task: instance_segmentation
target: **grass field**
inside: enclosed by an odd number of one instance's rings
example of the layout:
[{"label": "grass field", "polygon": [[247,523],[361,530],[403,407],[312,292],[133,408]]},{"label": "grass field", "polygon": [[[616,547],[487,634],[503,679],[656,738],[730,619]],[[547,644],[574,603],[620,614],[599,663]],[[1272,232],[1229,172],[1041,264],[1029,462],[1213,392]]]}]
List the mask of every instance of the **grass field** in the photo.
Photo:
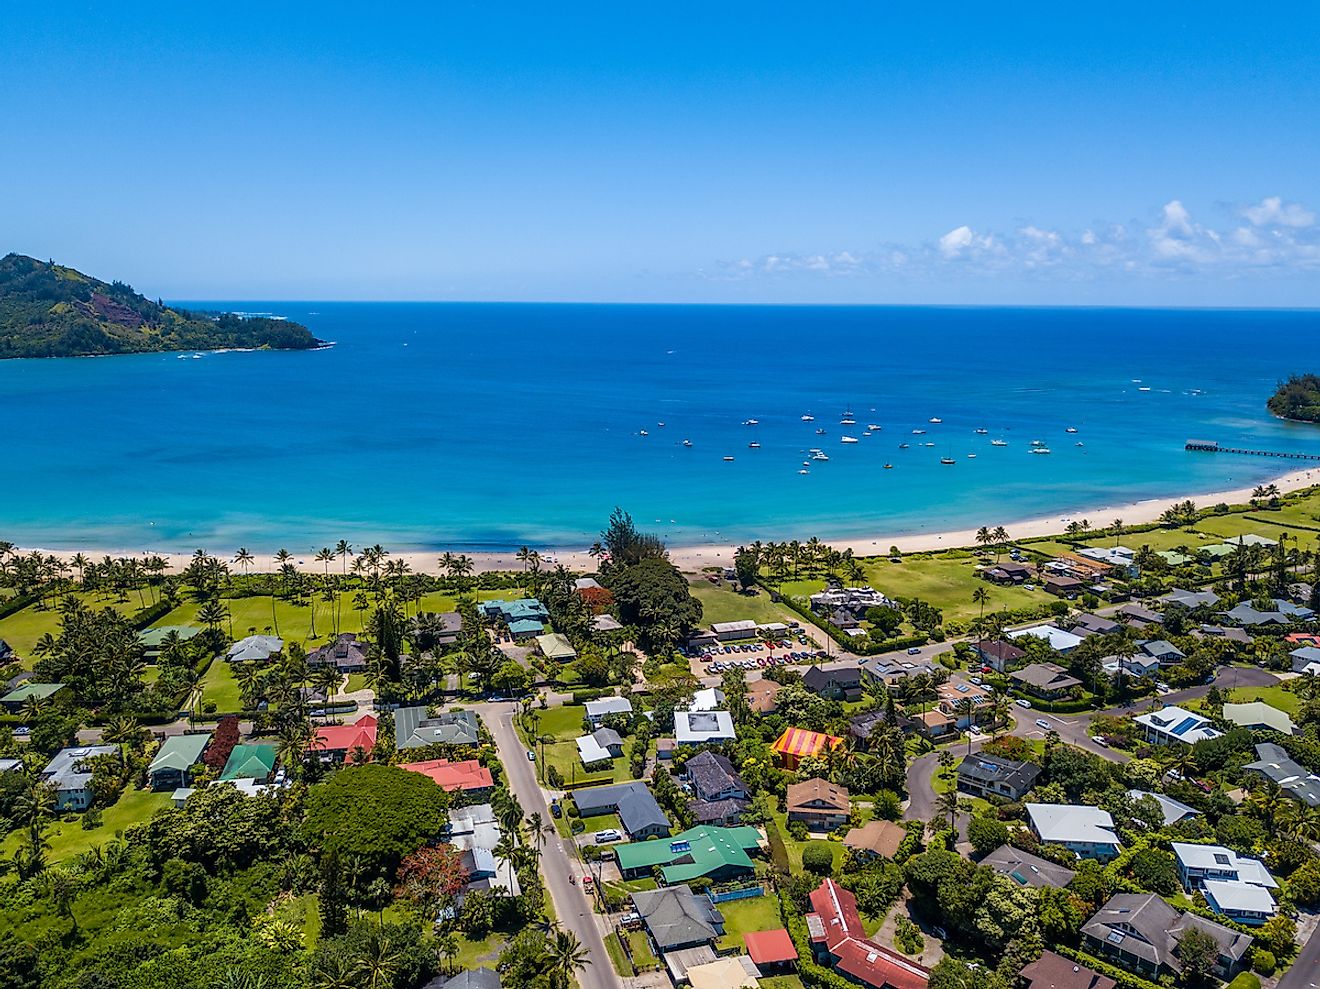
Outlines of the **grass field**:
[{"label": "grass field", "polygon": [[[26,667],[30,667],[32,662],[32,647],[47,633],[58,635],[61,627],[58,607],[44,609],[32,605],[0,620],[0,638],[9,643],[23,660]],[[107,596],[100,593],[78,592],[74,595],[90,608],[97,609],[112,608],[128,615],[140,610],[142,604],[136,594],[131,595],[127,601],[118,601],[114,595]],[[152,598],[148,595],[145,600],[152,604]]]},{"label": "grass field", "polygon": [[735,950],[741,953],[745,950],[743,935],[748,932],[771,930],[782,926],[777,899],[771,895],[761,897],[727,901],[716,905],[725,920],[725,934],[717,943],[717,951]]},{"label": "grass field", "polygon": [[[102,825],[89,831],[83,829],[81,816],[71,822],[57,821],[45,835],[50,843],[49,861],[58,862],[85,852],[95,845],[105,844],[114,839],[119,832],[134,824],[146,821],[157,811],[171,805],[171,793],[146,790],[126,790],[115,804],[103,810]],[[12,854],[19,842],[19,832],[13,832],[0,847],[0,853],[6,857]]]},{"label": "grass field", "polygon": [[584,735],[583,720],[585,713],[585,707],[581,705],[568,705],[536,712],[540,717],[537,730],[540,734],[552,736],[558,741],[570,741]]},{"label": "grass field", "polygon": [[703,610],[702,625],[709,625],[713,623],[750,619],[760,623],[780,622],[784,624],[796,620],[796,616],[787,609],[773,604],[765,592],[761,591],[753,595],[745,595],[732,590],[726,583],[716,586],[703,579],[691,580],[692,595],[702,602]]},{"label": "grass field", "polygon": [[219,659],[212,661],[202,682],[202,706],[208,701],[216,702],[216,713],[238,713],[243,707],[238,683],[233,674],[232,668],[228,662]]},{"label": "grass field", "polygon": [[[1226,703],[1247,703],[1260,701],[1270,705],[1292,716],[1297,715],[1301,707],[1301,701],[1296,694],[1287,690],[1281,685],[1261,687],[1236,687],[1225,691]],[[1204,701],[1198,701],[1189,706],[1199,710],[1204,707]]]}]

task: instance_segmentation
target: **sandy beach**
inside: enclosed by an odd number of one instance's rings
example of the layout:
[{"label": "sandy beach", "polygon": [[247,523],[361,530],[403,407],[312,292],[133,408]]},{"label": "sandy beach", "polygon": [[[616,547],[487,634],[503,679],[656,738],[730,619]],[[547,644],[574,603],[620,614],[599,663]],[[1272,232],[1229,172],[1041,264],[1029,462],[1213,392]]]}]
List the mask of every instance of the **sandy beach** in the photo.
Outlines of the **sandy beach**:
[{"label": "sandy beach", "polygon": [[[1095,528],[1103,528],[1117,518],[1130,525],[1153,522],[1172,505],[1191,499],[1200,507],[1222,503],[1243,505],[1251,498],[1252,486],[1227,490],[1074,509],[1022,521],[1003,523],[1013,538],[1019,539],[1061,534],[1070,521],[1088,519]],[[821,540],[841,550],[848,548],[861,557],[885,553],[892,545],[906,553],[975,545],[975,529],[938,530],[934,520],[930,530],[897,534],[879,534],[869,539],[832,539],[820,533]],[[93,559],[155,555],[165,558],[170,573],[185,568],[193,554],[140,549],[72,547],[25,547],[17,552],[39,552],[65,557],[80,552]],[[669,547],[670,560],[683,571],[696,572],[706,567],[731,565],[737,547],[731,543]],[[561,564],[572,571],[591,572],[596,569],[596,559],[583,549],[530,546],[541,554],[543,567]],[[477,572],[523,570],[524,564],[516,557],[516,547],[506,552],[468,552]],[[1320,484],[1320,467],[1287,473],[1273,481],[1283,494]],[[389,558],[405,560],[414,572],[439,572],[438,559],[443,550],[393,552]],[[291,561],[307,572],[320,572],[322,568],[308,557]],[[257,555],[254,570],[275,566],[273,558]],[[232,560],[233,549],[208,548],[210,552]]]}]

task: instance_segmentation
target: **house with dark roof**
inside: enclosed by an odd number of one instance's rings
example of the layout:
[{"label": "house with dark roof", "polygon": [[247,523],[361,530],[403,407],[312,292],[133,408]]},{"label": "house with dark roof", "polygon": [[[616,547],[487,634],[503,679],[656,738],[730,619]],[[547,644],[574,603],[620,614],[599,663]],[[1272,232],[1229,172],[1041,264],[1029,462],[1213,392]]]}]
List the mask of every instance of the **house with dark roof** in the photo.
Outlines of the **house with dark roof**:
[{"label": "house with dark roof", "polygon": [[1158,612],[1134,603],[1123,604],[1115,614],[1126,623],[1133,626],[1159,625],[1163,623],[1163,616]]},{"label": "house with dark roof", "polygon": [[1171,605],[1191,609],[1202,607],[1213,607],[1217,605],[1220,599],[1217,594],[1210,590],[1196,592],[1181,588],[1176,588],[1157,599],[1167,606]]},{"label": "house with dark roof", "polygon": [[1312,645],[1304,645],[1289,652],[1291,663],[1291,671],[1297,673],[1311,672],[1315,675],[1320,675],[1320,647]]},{"label": "house with dark roof", "polygon": [[687,760],[683,770],[696,800],[709,801],[734,798],[744,800],[749,799],[745,783],[736,772],[731,762],[726,756],[708,751],[703,751]]},{"label": "house with dark roof", "polygon": [[1064,667],[1052,662],[1032,664],[1010,674],[1010,678],[1032,695],[1045,699],[1054,699],[1062,697],[1074,688],[1081,686],[1081,681],[1070,674]]},{"label": "house with dark roof", "polygon": [[824,668],[812,665],[803,675],[802,682],[804,687],[812,693],[829,700],[852,701],[860,699],[862,692],[861,669],[857,666],[848,666],[833,668]]},{"label": "house with dark roof", "polygon": [[88,810],[93,799],[91,784],[93,774],[90,761],[100,756],[116,756],[119,748],[115,745],[71,746],[57,752],[42,771],[41,780],[53,790],[56,809],[61,812]]},{"label": "house with dark roof", "polygon": [[1075,871],[1010,845],[1005,844],[981,860],[980,864],[988,867],[1019,885],[1037,888],[1048,886],[1062,888],[1067,886],[1076,875]]},{"label": "house with dark roof", "polygon": [[1270,780],[1291,796],[1311,807],[1320,807],[1320,776],[1309,771],[1291,758],[1285,749],[1274,743],[1260,743],[1255,746],[1257,761],[1246,765],[1242,769]]},{"label": "house with dark roof", "polygon": [[1030,566],[1014,561],[1005,561],[986,568],[981,571],[982,578],[990,582],[1002,585],[1017,585],[1025,583],[1033,577],[1035,572]]},{"label": "house with dark roof", "polygon": [[472,746],[479,744],[479,716],[472,710],[462,710],[445,712],[432,717],[428,713],[428,708],[421,706],[398,708],[394,713],[396,741],[396,748],[402,750],[437,744]]},{"label": "house with dark roof", "polygon": [[801,821],[812,831],[831,831],[845,824],[851,809],[849,792],[846,788],[819,778],[788,784],[786,800],[787,821]]},{"label": "house with dark roof", "polygon": [[957,787],[960,791],[983,797],[992,796],[1011,801],[1020,800],[1033,786],[1041,771],[1041,767],[1031,762],[1020,762],[982,753],[975,753],[965,758],[957,770]]},{"label": "house with dark roof", "polygon": [[368,659],[365,642],[361,642],[354,633],[342,633],[326,644],[307,654],[307,663],[310,668],[325,667],[333,667],[343,674],[366,671]]},{"label": "house with dark roof", "polygon": [[631,893],[633,905],[657,950],[666,952],[703,945],[711,946],[715,940],[724,935],[724,918],[706,896],[694,894],[687,885],[677,885],[649,891]]},{"label": "house with dark roof", "polygon": [[1116,989],[1118,983],[1113,979],[1099,974],[1050,950],[1045,950],[1039,958],[1025,966],[1018,975],[1026,982],[1026,989]]},{"label": "house with dark roof", "polygon": [[931,971],[867,937],[858,910],[855,896],[828,877],[809,896],[811,912],[805,918],[809,939],[817,962],[828,966],[847,977],[873,989],[926,989]]},{"label": "house with dark roof", "polygon": [[635,841],[651,837],[667,837],[671,830],[671,823],[647,786],[641,780],[619,784],[579,788],[573,792],[573,798],[582,816],[586,817],[617,812],[623,828]]},{"label": "house with dark roof", "polygon": [[1113,619],[1088,613],[1076,615],[1071,621],[1071,630],[1076,634],[1084,636],[1115,633],[1122,628],[1121,624]]},{"label": "house with dark roof", "polygon": [[1087,951],[1115,962],[1121,967],[1153,980],[1167,974],[1177,976],[1183,971],[1178,948],[1187,931],[1195,929],[1210,936],[1219,948],[1213,973],[1224,980],[1230,978],[1243,968],[1243,961],[1253,939],[1214,922],[1189,913],[1181,914],[1156,894],[1116,894],[1084,924],[1081,932]]},{"label": "house with dark roof", "polygon": [[451,977],[439,975],[424,985],[421,989],[504,989],[499,973],[488,967],[480,967],[465,970]]},{"label": "house with dark roof", "polygon": [[[866,751],[873,735],[883,726],[889,723],[890,715],[884,707],[852,716],[849,720],[849,736],[856,740],[858,748]],[[896,726],[906,732],[913,728],[912,720],[895,708],[892,716]]]},{"label": "house with dark roof", "polygon": [[1027,653],[1022,649],[1014,644],[1005,640],[981,640],[974,643],[972,648],[983,664],[998,672],[1004,673],[1010,665],[1023,661],[1027,657]]},{"label": "house with dark roof", "polygon": [[1281,626],[1291,624],[1293,620],[1290,616],[1279,610],[1263,611],[1257,609],[1249,603],[1243,602],[1224,613],[1225,617],[1244,627],[1250,628],[1268,626]]},{"label": "house with dark roof", "polygon": [[1145,656],[1157,660],[1161,666],[1176,665],[1186,659],[1186,654],[1166,640],[1158,639],[1141,642],[1138,647]]},{"label": "house with dark roof", "polygon": [[1055,574],[1046,578],[1043,588],[1046,592],[1062,598],[1073,599],[1084,591],[1086,586],[1084,581],[1074,577],[1062,574]]}]

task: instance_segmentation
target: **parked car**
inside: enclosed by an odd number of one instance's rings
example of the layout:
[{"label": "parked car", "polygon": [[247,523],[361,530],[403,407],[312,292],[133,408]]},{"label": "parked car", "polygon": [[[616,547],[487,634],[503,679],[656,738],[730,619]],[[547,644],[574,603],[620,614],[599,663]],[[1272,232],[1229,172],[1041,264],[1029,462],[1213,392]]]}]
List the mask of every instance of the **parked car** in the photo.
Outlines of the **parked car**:
[{"label": "parked car", "polygon": [[550,805],[550,809],[553,817],[558,818],[562,818],[562,808],[558,801],[552,801]]},{"label": "parked car", "polygon": [[907,648],[907,655],[920,655],[920,648],[915,646]]},{"label": "parked car", "polygon": [[1108,747],[1108,744],[1106,740],[1103,736],[1095,735],[1096,736],[1091,736],[1091,740],[1098,745],[1104,747]]},{"label": "parked car", "polygon": [[1023,699],[1017,699],[1015,702],[1018,706],[1029,710],[1032,706],[1029,700]]},{"label": "parked car", "polygon": [[593,834],[596,844],[600,844],[623,841],[623,834],[617,829],[606,829]]},{"label": "parked car", "polygon": [[526,754],[529,761],[535,761],[536,757],[534,750],[529,749]]},{"label": "parked car", "polygon": [[1036,719],[1035,724],[1039,727],[1045,730],[1052,730],[1053,727],[1050,722],[1044,719]]}]

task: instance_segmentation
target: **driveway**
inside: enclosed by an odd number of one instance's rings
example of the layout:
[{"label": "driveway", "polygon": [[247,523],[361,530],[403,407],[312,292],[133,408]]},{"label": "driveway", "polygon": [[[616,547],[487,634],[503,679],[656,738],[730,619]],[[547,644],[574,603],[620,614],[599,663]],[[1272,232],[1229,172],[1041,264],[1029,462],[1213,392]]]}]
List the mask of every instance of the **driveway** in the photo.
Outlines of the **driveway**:
[{"label": "driveway", "polygon": [[[541,870],[557,916],[562,926],[576,936],[588,953],[592,963],[575,974],[580,989],[617,989],[632,981],[620,979],[615,972],[605,949],[601,924],[606,922],[593,912],[591,904],[579,885],[569,884],[569,876],[582,876],[586,871],[576,858],[572,845],[553,832],[543,846]],[[509,701],[471,705],[485,722],[495,741],[508,778],[509,787],[528,815],[538,811],[546,823],[552,820],[545,793],[536,780],[533,765],[526,757],[526,749],[519,740],[512,724],[518,705]]]}]

